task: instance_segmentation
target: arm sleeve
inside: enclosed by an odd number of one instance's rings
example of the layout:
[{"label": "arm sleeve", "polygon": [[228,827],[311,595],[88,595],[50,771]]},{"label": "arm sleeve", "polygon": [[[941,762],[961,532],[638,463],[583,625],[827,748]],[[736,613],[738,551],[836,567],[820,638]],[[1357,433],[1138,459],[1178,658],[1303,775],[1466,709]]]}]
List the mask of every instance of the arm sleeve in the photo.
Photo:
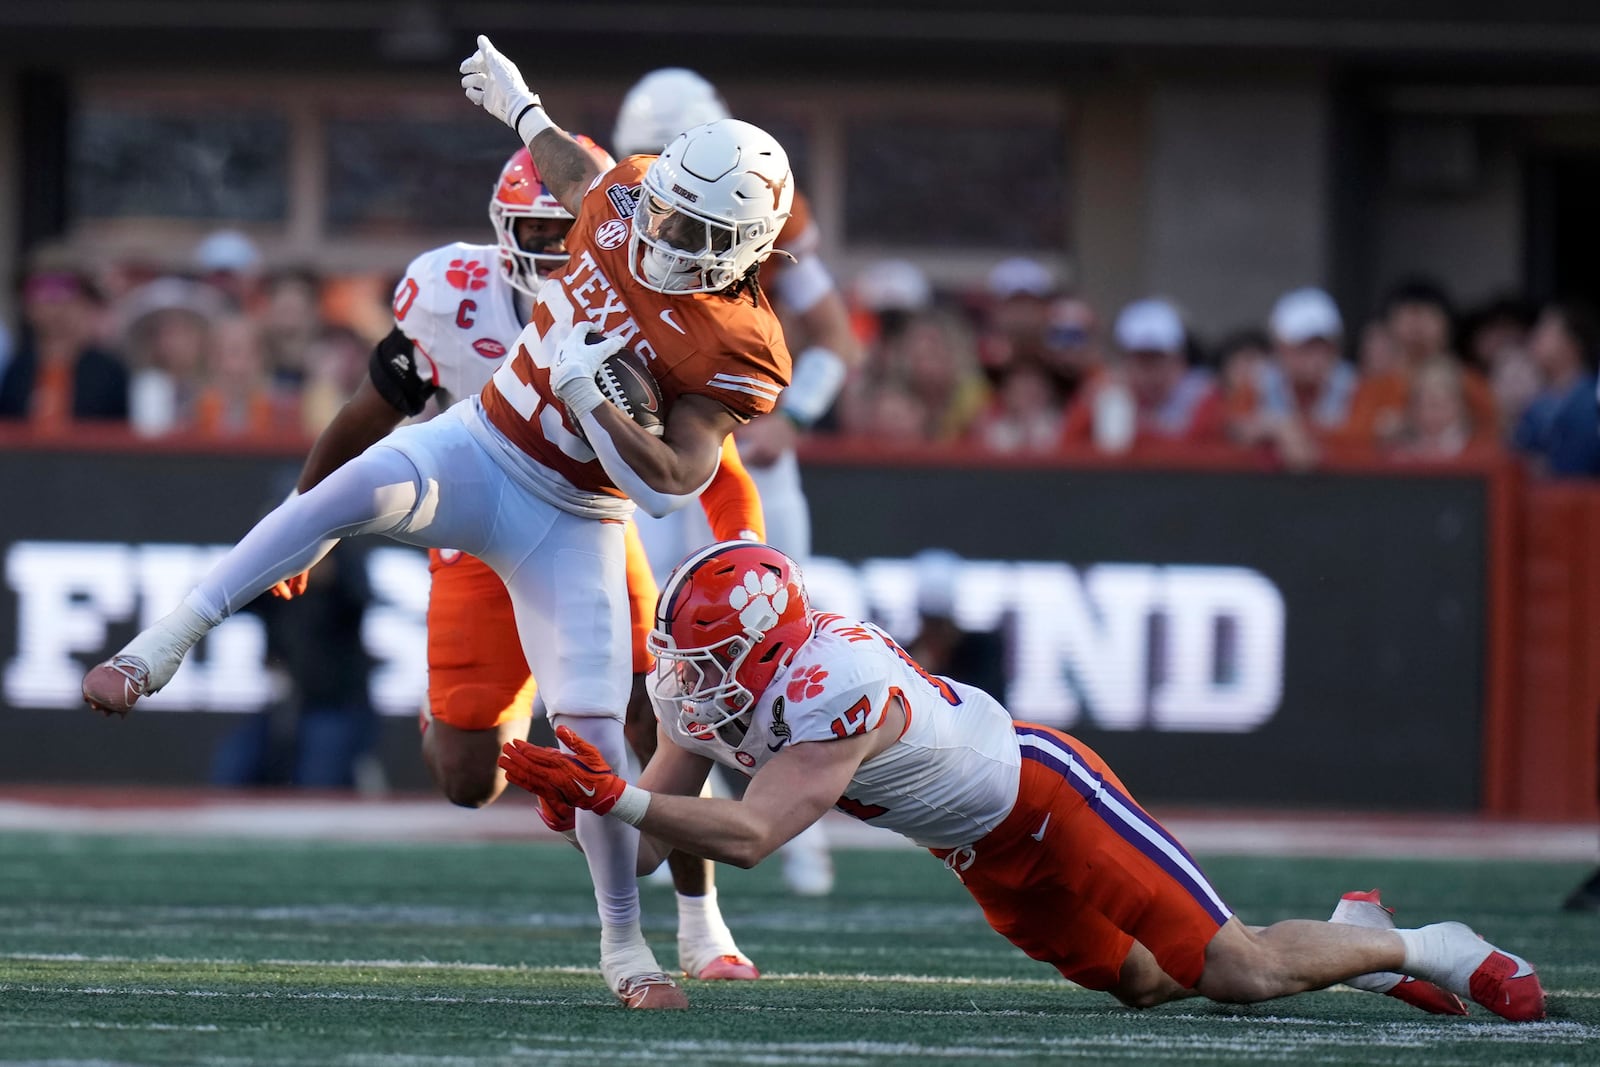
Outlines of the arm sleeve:
[{"label": "arm sleeve", "polygon": [[793,311],[802,314],[812,308],[825,296],[835,288],[834,281],[825,264],[816,255],[805,255],[792,264],[788,264],[779,272],[774,280],[774,290],[779,299]]},{"label": "arm sleeve", "polygon": [[739,455],[732,435],[724,440],[721,462],[717,471],[701,496],[701,503],[715,539],[719,541],[743,539],[766,541],[766,533],[762,505],[754,484]]},{"label": "arm sleeve", "polygon": [[591,411],[584,414],[580,420],[585,436],[607,475],[615,486],[653,517],[660,518],[688,504],[701,494],[714,476],[715,472],[691,493],[681,494],[663,493],[650,486],[632,469],[621,455],[606,429]]},{"label": "arm sleeve", "polygon": [[369,375],[377,392],[397,410],[408,416],[414,416],[420,412],[438,387],[424,371],[425,354],[419,353],[413,342],[397,326],[375,347],[369,362]]}]

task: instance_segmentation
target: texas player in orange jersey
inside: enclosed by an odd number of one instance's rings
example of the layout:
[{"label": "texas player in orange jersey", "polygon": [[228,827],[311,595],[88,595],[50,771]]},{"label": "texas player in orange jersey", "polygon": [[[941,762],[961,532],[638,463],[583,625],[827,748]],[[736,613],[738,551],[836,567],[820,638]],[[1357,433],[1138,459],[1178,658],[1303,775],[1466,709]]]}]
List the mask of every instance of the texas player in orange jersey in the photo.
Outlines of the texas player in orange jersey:
[{"label": "texas player in orange jersey", "polygon": [[[374,350],[368,377],[316,442],[298,480],[297,492],[305,492],[431,403],[440,408],[481,391],[527,322],[541,287],[568,263],[565,242],[574,217],[547,188],[525,147],[508,159],[495,184],[488,211],[498,245],[452,243],[416,256],[395,289],[393,331]],[[522,650],[509,596],[499,576],[481,560],[453,549],[432,549],[427,623],[428,693],[422,716],[421,752],[433,779],[450,802],[481,808],[498,797],[506,782],[494,761],[506,739],[527,737],[537,688]],[[735,943],[719,913],[710,862],[681,853],[668,859],[679,901],[679,966],[689,977],[751,980],[760,974]],[[658,587],[632,521],[627,530],[627,583],[633,634],[634,695],[630,701],[630,721],[642,710],[647,732],[630,724],[628,736],[636,755],[646,763],[654,749],[654,720],[641,681],[651,662],[645,643]],[[731,438],[725,442],[721,465],[701,498],[705,517],[720,538],[765,538],[760,502]],[[273,593],[289,599],[305,586],[304,573],[274,586]],[[576,139],[608,170],[615,161],[581,134]],[[571,813],[563,819],[545,818],[556,830],[571,832]]]},{"label": "texas player in orange jersey", "polygon": [[[821,235],[802,190],[796,190],[791,214],[775,243],[782,255],[770,257],[762,267],[761,284],[772,293],[795,357],[794,373],[774,412],[739,429],[737,445],[759,492],[768,528],[768,542],[804,564],[811,552],[811,521],[795,447],[801,435],[830,409],[851,369],[861,366],[866,355],[852,328],[848,308],[820,254]],[[657,152],[685,129],[731,116],[728,106],[712,84],[693,70],[672,66],[647,73],[624,94],[610,145],[619,156]],[[685,555],[717,537],[691,508],[658,520],[646,518],[639,522],[640,535],[657,576],[664,576]],[[784,878],[792,891],[802,895],[823,895],[832,890],[833,869],[821,823],[786,844],[782,854]]]},{"label": "texas player in orange jersey", "polygon": [[[568,266],[542,285],[530,322],[481,394],[428,421],[398,429],[262,519],[174,609],[85,676],[85,701],[106,713],[123,713],[168,682],[189,650],[223,619],[278,582],[308,568],[344,536],[381,534],[424,547],[461,549],[489,564],[509,591],[524,655],[538,681],[553,725],[582,728],[613,766],[626,759],[624,720],[631,679],[624,533],[635,505],[659,516],[696,499],[716,471],[727,435],[746,421],[770,411],[789,379],[791,362],[779,324],[755,277],[789,213],[793,181],[782,145],[757,127],[731,119],[687,131],[655,157],[635,157],[608,171],[550,119],[515,67],[480,36],[478,51],[461,66],[467,98],[517,130],[549,190],[576,218],[567,238]],[[685,1008],[688,997],[658,963],[641,930],[636,873],[637,831],[586,811],[577,814],[576,831],[594,883],[601,926],[600,973],[617,998],[629,1008]],[[605,359],[626,345],[648,360],[667,406],[660,437],[644,429],[603,397],[595,376]]]}]

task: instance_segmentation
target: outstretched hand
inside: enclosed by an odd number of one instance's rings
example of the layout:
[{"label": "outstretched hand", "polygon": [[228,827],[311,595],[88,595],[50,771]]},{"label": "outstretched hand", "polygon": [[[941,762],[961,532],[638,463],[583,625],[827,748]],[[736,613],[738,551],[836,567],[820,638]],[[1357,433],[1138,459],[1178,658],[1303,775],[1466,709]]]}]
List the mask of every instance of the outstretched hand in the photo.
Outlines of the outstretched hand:
[{"label": "outstretched hand", "polygon": [[530,91],[516,65],[496,50],[486,36],[477,36],[477,51],[460,65],[461,85],[468,99],[515,130],[519,120],[528,109],[540,105],[539,95]]},{"label": "outstretched hand", "polygon": [[601,815],[607,814],[622,794],[627,782],[614,772],[597,749],[566,726],[556,728],[557,738],[570,752],[534,745],[518,738],[504,744],[498,763],[511,783],[532,793],[553,805],[564,804],[593,811]]},{"label": "outstretched hand", "polygon": [[283,580],[270,587],[270,593],[275,597],[285,600],[291,600],[305,593],[308,583],[309,571],[304,571]]}]

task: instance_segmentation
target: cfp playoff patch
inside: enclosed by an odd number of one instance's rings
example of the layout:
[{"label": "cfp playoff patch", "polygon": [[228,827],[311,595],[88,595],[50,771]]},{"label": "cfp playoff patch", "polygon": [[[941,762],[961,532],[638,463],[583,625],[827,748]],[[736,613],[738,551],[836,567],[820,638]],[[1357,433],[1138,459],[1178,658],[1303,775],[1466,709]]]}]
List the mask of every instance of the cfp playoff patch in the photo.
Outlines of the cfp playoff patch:
[{"label": "cfp playoff patch", "polygon": [[776,752],[792,738],[791,728],[784,719],[785,707],[785,698],[781,695],[774,699],[771,711],[772,724],[770,731],[777,740],[777,744],[768,744],[769,751]]},{"label": "cfp playoff patch", "polygon": [[618,216],[624,219],[629,219],[633,216],[641,190],[640,186],[624,186],[620,184],[613,184],[607,188],[606,194]]}]

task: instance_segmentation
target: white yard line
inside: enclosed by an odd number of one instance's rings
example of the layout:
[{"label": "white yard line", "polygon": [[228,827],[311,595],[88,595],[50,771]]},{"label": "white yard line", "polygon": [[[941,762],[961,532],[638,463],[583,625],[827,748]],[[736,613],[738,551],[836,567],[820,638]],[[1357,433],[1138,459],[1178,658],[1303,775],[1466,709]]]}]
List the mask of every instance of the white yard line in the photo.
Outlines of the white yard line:
[{"label": "white yard line", "polygon": [[[474,812],[426,796],[385,799],[311,797],[293,794],[266,797],[197,792],[23,791],[0,795],[0,831],[370,841],[560,841],[537,818],[531,805],[516,798]],[[1167,815],[1155,813],[1190,851],[1209,855],[1346,856],[1409,858],[1487,858],[1592,861],[1600,858],[1600,828],[1590,824],[1544,824],[1484,820],[1461,816],[1395,816],[1268,813],[1244,814],[1176,812]],[[899,836],[832,812],[825,819],[833,845],[840,848],[913,848]]]},{"label": "white yard line", "polygon": [[[213,967],[283,967],[312,969],[465,972],[496,973],[535,979],[541,976],[599,976],[598,967],[567,965],[536,966],[428,960],[366,959],[331,960],[275,958],[252,960],[238,958],[104,955],[0,952],[0,961]],[[1062,979],[1022,979],[1010,977],[946,976],[910,973],[810,972],[763,972],[763,981],[798,981],[843,984],[902,984],[957,987],[1027,989],[1078,995],[1096,995]],[[561,1003],[566,1001],[518,1000],[461,996],[316,993],[189,991],[170,989],[142,989],[140,996],[237,996],[250,998],[402,1000],[420,1002]],[[1272,1016],[1241,1016],[1234,1019],[1224,1016],[1196,1016],[1195,1021],[1265,1022],[1333,1026],[1365,1026],[1370,1024]],[[27,986],[15,983],[0,983],[0,990],[110,994],[127,991],[128,987],[64,986]],[[1549,988],[1546,993],[1551,996],[1600,1000],[1600,991]],[[1575,1023],[1545,1022],[1540,1027],[1580,1027],[1600,1038],[1600,1028]],[[973,1011],[935,1012],[931,1014],[998,1014],[986,1008]],[[1360,992],[1345,986],[1333,986],[1331,992],[1354,994]],[[850,1009],[856,1013],[870,1013],[876,1009]],[[1166,1020],[1180,1017],[1168,1014]]]}]

